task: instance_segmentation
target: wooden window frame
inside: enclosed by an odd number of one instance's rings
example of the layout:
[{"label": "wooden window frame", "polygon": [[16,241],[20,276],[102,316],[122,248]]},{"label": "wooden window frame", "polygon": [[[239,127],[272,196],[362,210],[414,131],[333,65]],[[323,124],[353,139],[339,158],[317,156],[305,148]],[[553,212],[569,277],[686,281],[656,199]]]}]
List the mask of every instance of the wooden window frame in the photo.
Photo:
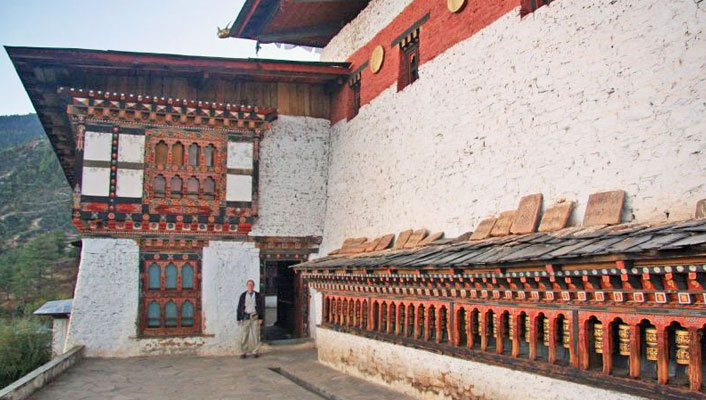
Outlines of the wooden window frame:
[{"label": "wooden window frame", "polygon": [[534,12],[541,7],[549,4],[554,0],[522,0],[521,5],[520,14],[521,18]]},{"label": "wooden window frame", "polygon": [[400,42],[400,70],[398,82],[398,92],[415,82],[419,79],[419,68],[420,46],[418,33],[412,40],[406,41],[404,45]]},{"label": "wooden window frame", "polygon": [[[140,278],[141,311],[140,316],[140,335],[149,337],[170,336],[183,336],[200,335],[202,330],[201,305],[201,260],[190,257],[183,259],[165,254],[160,254],[158,259],[146,259],[141,261]],[[149,305],[154,301],[160,306],[160,327],[149,327],[147,318]],[[149,289],[149,267],[153,264],[157,264],[160,268],[160,289]],[[166,269],[169,264],[174,264],[177,268],[177,289],[166,289]],[[193,316],[193,326],[182,326],[182,306],[187,301],[191,302],[194,311]],[[166,326],[166,306],[170,301],[174,302],[177,308],[177,317],[176,326],[172,327]],[[182,288],[182,269],[188,263],[193,269],[193,289]]]}]

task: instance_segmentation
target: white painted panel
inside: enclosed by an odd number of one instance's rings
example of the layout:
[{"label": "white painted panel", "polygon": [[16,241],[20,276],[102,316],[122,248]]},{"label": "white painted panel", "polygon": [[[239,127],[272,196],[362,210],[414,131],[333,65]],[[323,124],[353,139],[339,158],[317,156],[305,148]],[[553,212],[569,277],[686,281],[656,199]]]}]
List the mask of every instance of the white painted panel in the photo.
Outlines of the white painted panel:
[{"label": "white painted panel", "polygon": [[109,196],[110,169],[108,168],[84,167],[82,175],[82,194],[90,196]]},{"label": "white painted panel", "polygon": [[141,198],[143,193],[143,170],[125,169],[118,168],[117,173],[116,195],[119,197]]},{"label": "white painted panel", "polygon": [[106,161],[110,161],[111,153],[111,148],[112,134],[108,133],[95,132],[87,131],[84,136],[84,160]]},{"label": "white painted panel", "polygon": [[227,180],[226,201],[240,201],[247,202],[252,201],[252,177],[248,175],[235,175],[229,174],[227,176]]},{"label": "white painted panel", "polygon": [[118,161],[127,162],[142,163],[144,159],[144,149],[145,137],[142,135],[134,135],[122,134],[119,136],[118,149]]},{"label": "white painted panel", "polygon": [[231,168],[253,169],[253,143],[232,142],[228,142],[228,154],[227,167]]}]

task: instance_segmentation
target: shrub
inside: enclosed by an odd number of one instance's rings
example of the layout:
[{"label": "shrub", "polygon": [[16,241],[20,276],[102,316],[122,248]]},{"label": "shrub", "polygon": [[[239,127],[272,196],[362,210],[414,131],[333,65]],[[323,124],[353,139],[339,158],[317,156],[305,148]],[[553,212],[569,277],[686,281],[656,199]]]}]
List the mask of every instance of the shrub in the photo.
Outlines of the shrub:
[{"label": "shrub", "polygon": [[51,359],[51,332],[35,318],[25,318],[27,319],[0,320],[0,388],[6,386],[47,362]]}]

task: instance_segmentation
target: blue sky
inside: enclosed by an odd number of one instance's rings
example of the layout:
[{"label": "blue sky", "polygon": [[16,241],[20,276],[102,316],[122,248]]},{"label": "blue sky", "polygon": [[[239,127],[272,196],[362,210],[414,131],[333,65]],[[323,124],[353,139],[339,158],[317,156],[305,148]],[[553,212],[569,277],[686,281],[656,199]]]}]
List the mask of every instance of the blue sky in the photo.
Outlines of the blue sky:
[{"label": "blue sky", "polygon": [[[235,19],[245,0],[209,0],[205,1],[183,0],[111,0],[0,0],[0,45],[50,47],[63,47],[212,56],[241,58],[246,57],[255,57],[255,41],[236,39],[217,39],[217,26],[222,27]],[[0,115],[30,113],[34,110],[4,49],[0,53]],[[263,58],[278,58],[298,60],[318,60],[319,55],[297,48],[290,50],[279,49],[272,45],[264,45],[257,56]]]}]

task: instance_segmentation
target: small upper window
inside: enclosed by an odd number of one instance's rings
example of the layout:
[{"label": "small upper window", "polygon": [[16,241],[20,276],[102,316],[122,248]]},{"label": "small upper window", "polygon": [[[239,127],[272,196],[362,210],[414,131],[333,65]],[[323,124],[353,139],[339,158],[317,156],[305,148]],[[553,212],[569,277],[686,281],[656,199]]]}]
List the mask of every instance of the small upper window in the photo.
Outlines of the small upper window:
[{"label": "small upper window", "polygon": [[175,176],[171,178],[170,187],[171,197],[175,199],[179,199],[182,198],[183,192],[183,183],[182,179],[178,176]]},{"label": "small upper window", "polygon": [[159,165],[163,165],[167,164],[168,149],[168,145],[163,141],[159,141],[155,147],[155,163]]},{"label": "small upper window", "polygon": [[198,199],[199,193],[199,182],[197,178],[196,177],[192,177],[188,179],[187,184],[187,197],[194,200]]},{"label": "small upper window", "polygon": [[153,187],[154,197],[158,198],[162,198],[165,197],[166,191],[166,180],[164,176],[162,175],[158,175],[154,178]]},{"label": "small upper window", "polygon": [[160,277],[161,271],[159,266],[155,263],[150,265],[148,272],[149,283],[148,285],[149,289],[160,289],[161,285],[160,281]]},{"label": "small upper window", "polygon": [[167,265],[165,272],[165,285],[166,289],[177,289],[177,274],[178,276],[177,267],[172,263]]},{"label": "small upper window", "polygon": [[194,285],[194,270],[190,263],[186,263],[182,268],[182,289],[193,289]]},{"label": "small upper window", "polygon": [[181,311],[181,325],[187,327],[193,326],[194,322],[194,310],[193,305],[190,301],[186,301],[182,304]]},{"label": "small upper window", "polygon": [[177,306],[173,301],[169,301],[165,307],[165,327],[173,327],[177,326]]},{"label": "small upper window", "polygon": [[208,176],[204,182],[204,199],[208,200],[212,200],[215,199],[215,180]]},{"label": "small upper window", "polygon": [[419,77],[419,58],[420,54],[419,47],[419,29],[417,29],[399,43],[401,60],[400,65],[400,69],[398,81],[398,91],[415,82]]},{"label": "small upper window", "polygon": [[215,146],[211,144],[204,149],[205,166],[209,167],[213,167],[214,165],[215,151]]},{"label": "small upper window", "polygon": [[160,307],[158,303],[153,301],[149,304],[147,314],[148,327],[159,327],[161,323],[161,312]]},{"label": "small upper window", "polygon": [[352,115],[353,117],[357,115],[359,111],[361,104],[361,80],[362,79],[358,78],[352,83],[351,87],[353,92],[353,106]]},{"label": "small upper window", "polygon": [[200,148],[197,143],[192,143],[189,147],[188,152],[188,164],[191,166],[199,166]]},{"label": "small upper window", "polygon": [[181,142],[177,142],[172,146],[171,163],[172,165],[176,165],[179,166],[183,165],[184,161],[184,147]]}]

